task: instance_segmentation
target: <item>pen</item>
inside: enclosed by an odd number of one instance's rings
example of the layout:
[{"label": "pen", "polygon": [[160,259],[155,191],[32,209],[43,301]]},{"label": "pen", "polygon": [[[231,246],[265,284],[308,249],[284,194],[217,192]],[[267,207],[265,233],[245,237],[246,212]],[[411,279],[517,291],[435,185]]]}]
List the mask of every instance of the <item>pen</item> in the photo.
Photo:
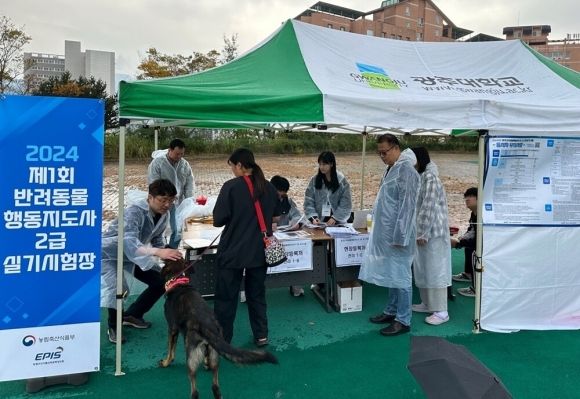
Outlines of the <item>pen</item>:
[{"label": "pen", "polygon": [[300,223],[304,218],[304,213],[300,218],[295,224],[298,224],[296,225],[300,224]]}]

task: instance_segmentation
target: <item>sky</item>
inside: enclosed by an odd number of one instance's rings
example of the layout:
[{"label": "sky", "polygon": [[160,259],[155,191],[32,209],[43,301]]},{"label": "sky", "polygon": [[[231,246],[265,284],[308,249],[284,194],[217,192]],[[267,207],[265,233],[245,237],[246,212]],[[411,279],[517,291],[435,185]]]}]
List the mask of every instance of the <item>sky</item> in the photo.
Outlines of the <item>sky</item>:
[{"label": "sky", "polygon": [[[116,55],[116,72],[133,76],[137,75],[137,67],[149,47],[155,47],[160,53],[188,55],[195,51],[205,53],[213,49],[220,51],[223,47],[223,38],[237,34],[240,54],[252,48],[270,35],[286,20],[293,18],[314,4],[315,0],[102,0],[95,1],[78,0],[1,0],[0,13],[10,18],[17,27],[23,27],[32,40],[23,51],[53,54],[64,54],[64,40],[81,41],[81,51],[88,50],[113,51]],[[434,0],[436,4],[455,25],[472,31],[503,38],[503,28],[508,26],[529,25],[551,25],[550,39],[564,39],[568,33],[580,33],[580,0]],[[327,3],[366,12],[379,8],[382,0],[326,0]]]}]

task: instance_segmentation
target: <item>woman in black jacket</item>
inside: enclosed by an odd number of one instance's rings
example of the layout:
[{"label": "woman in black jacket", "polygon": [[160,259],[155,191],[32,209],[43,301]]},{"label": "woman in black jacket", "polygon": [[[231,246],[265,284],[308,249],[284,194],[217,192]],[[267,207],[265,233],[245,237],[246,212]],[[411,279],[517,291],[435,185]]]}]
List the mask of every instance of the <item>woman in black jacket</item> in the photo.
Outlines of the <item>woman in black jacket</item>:
[{"label": "woman in black jacket", "polygon": [[[233,337],[233,328],[238,302],[237,300],[245,268],[245,290],[250,322],[255,344],[260,347],[268,344],[268,325],[266,312],[265,283],[267,268],[264,252],[265,247],[254,203],[254,198],[259,201],[269,236],[271,227],[279,213],[276,207],[278,198],[277,192],[273,185],[265,179],[262,169],[256,164],[252,151],[241,148],[233,152],[227,161],[236,177],[224,183],[217,200],[213,213],[215,227],[225,226],[218,245],[217,256],[218,271],[216,292],[214,300],[214,310],[223,330],[223,337],[229,344]],[[248,176],[252,183],[254,194],[253,198],[244,176]]]}]

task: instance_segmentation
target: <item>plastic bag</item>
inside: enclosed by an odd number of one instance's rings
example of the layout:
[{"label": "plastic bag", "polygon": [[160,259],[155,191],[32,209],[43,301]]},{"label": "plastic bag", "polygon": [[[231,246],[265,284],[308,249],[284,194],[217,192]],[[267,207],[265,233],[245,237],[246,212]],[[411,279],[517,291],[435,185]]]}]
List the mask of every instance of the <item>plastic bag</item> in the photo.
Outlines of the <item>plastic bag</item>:
[{"label": "plastic bag", "polygon": [[205,205],[201,205],[197,204],[194,198],[187,198],[177,207],[176,214],[176,223],[179,229],[178,235],[179,239],[181,237],[185,220],[190,217],[195,217],[200,218],[210,216],[212,215],[215,204],[217,200],[217,196],[211,196],[207,198]]}]

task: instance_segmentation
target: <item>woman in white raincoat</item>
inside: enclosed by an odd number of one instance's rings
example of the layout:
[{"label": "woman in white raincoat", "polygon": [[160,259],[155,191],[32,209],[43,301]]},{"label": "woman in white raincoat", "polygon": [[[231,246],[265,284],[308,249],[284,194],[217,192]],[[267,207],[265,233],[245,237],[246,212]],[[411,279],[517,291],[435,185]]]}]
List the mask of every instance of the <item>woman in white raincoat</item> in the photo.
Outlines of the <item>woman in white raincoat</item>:
[{"label": "woman in white raincoat", "polygon": [[425,147],[411,147],[417,159],[417,170],[421,177],[421,186],[416,208],[417,212],[416,224],[417,230],[417,245],[413,268],[415,279],[415,285],[419,288],[422,304],[412,305],[412,310],[416,312],[433,313],[424,319],[428,324],[437,325],[450,321],[447,309],[447,288],[451,283],[451,251],[446,194],[436,166],[430,159],[428,151]]},{"label": "woman in white raincoat", "polygon": [[[174,185],[168,180],[161,179],[155,181],[149,185],[149,192],[146,200],[140,200],[124,209],[123,264],[123,291],[129,291],[130,281],[133,277],[149,285],[123,315],[123,325],[129,325],[138,328],[148,328],[152,324],[142,319],[143,315],[148,312],[164,292],[164,287],[159,274],[160,268],[157,262],[159,258],[176,260],[182,257],[181,253],[177,250],[171,249],[165,249],[164,232],[167,225],[167,212],[171,206],[177,193]],[[107,307],[109,311],[108,326],[108,334],[111,342],[116,342],[116,331],[117,305],[116,296],[117,274],[117,259],[119,220],[115,219],[102,237],[101,292],[101,307]]]},{"label": "woman in white raincoat", "polygon": [[410,331],[412,290],[411,266],[415,252],[415,210],[420,181],[419,175],[415,169],[416,157],[409,148],[401,152],[397,138],[390,133],[378,137],[378,152],[382,159],[388,166],[388,170],[381,182],[373,210],[372,224],[368,243],[363,258],[359,278],[370,283],[389,288],[389,299],[382,314],[370,318],[372,323],[380,324],[391,323],[388,327],[381,329],[381,335],[392,336]]},{"label": "woman in white raincoat", "polygon": [[317,174],[311,178],[305,193],[304,204],[304,209],[305,217],[315,224],[321,222],[325,222],[329,225],[333,225],[339,223],[344,223],[351,217],[352,205],[350,187],[348,182],[342,173],[337,171],[335,156],[332,152],[322,152],[318,158],[319,169]]}]

